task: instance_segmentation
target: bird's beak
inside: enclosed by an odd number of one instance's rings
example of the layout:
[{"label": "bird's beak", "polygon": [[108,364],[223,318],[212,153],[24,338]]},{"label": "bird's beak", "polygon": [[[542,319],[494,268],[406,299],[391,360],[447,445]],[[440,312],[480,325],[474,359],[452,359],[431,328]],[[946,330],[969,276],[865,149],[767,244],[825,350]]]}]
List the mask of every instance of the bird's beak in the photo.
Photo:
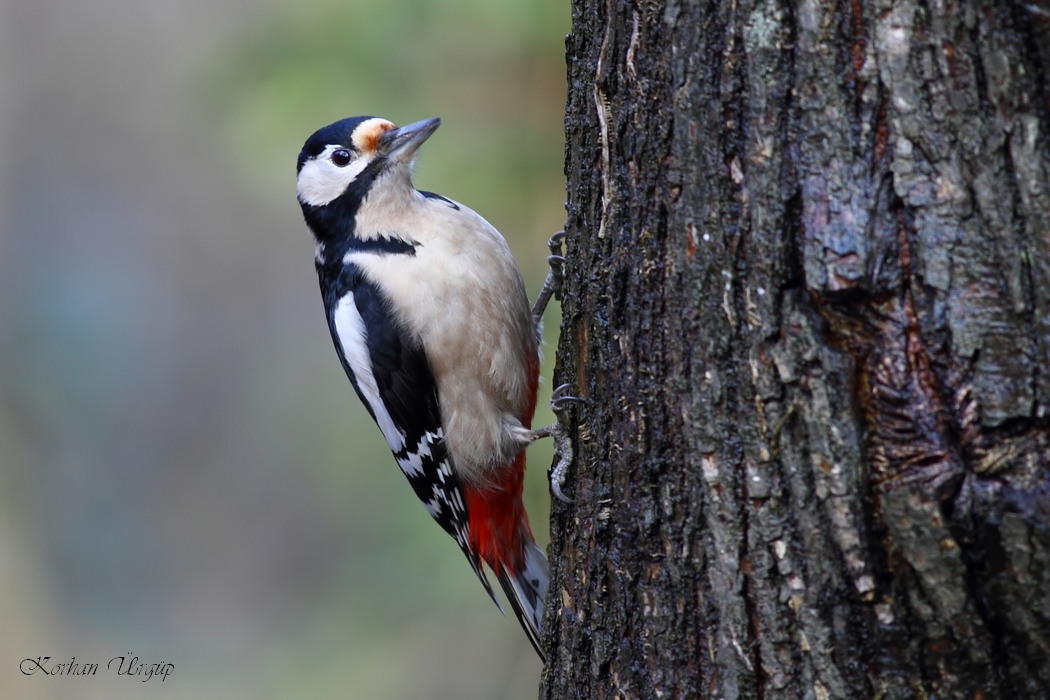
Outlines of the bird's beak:
[{"label": "bird's beak", "polygon": [[400,127],[388,130],[381,135],[378,141],[379,150],[387,157],[398,160],[407,161],[411,159],[420,145],[433,134],[441,123],[441,118],[431,118]]}]

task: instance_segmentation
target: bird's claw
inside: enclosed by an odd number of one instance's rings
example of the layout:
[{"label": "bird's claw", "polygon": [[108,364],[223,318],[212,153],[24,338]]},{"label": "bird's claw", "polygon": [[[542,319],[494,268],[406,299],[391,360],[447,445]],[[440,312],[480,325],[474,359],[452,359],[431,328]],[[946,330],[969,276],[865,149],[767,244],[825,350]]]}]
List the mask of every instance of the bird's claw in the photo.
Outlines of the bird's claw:
[{"label": "bird's claw", "polygon": [[559,386],[552,393],[550,405],[557,418],[556,422],[550,426],[549,431],[555,443],[555,453],[557,457],[557,461],[548,472],[548,477],[551,493],[559,500],[567,504],[574,502],[562,492],[568,469],[572,462],[574,455],[572,442],[562,422],[568,409],[573,403],[582,402],[580,398],[569,394],[572,385],[566,383]]},{"label": "bird's claw", "polygon": [[550,274],[553,284],[553,295],[560,300],[562,295],[566,259],[563,253],[563,247],[565,236],[565,231],[560,231],[552,235],[547,244],[551,254],[547,258],[548,265],[550,269]]},{"label": "bird's claw", "polygon": [[553,234],[548,240],[547,244],[552,254],[559,254],[561,251],[565,237],[565,231],[561,230]]},{"label": "bird's claw", "polygon": [[583,400],[568,393],[571,388],[570,384],[564,383],[553,390],[550,402],[551,410],[560,418],[572,403],[582,402]]},{"label": "bird's claw", "polygon": [[[565,481],[568,469],[573,460],[573,446],[566,429],[562,424],[568,409],[572,404],[582,400],[568,393],[571,388],[570,384],[562,384],[553,391],[550,403],[551,408],[558,419],[552,425],[537,431],[533,431],[533,439],[543,436],[549,436],[554,439],[557,461],[548,472],[551,492],[557,499],[565,503],[571,503],[572,499],[565,496],[562,489]],[[562,296],[566,258],[563,253],[565,231],[560,231],[552,235],[547,244],[551,254],[546,258],[550,269],[532,311],[534,325],[538,336],[543,314],[552,295],[560,300]]]},{"label": "bird's claw", "polygon": [[533,307],[532,313],[534,325],[539,328],[543,314],[551,297],[561,300],[564,278],[564,271],[566,260],[562,252],[565,235],[564,231],[559,231],[550,238],[547,244],[551,254],[547,258],[549,270],[539,295]]}]

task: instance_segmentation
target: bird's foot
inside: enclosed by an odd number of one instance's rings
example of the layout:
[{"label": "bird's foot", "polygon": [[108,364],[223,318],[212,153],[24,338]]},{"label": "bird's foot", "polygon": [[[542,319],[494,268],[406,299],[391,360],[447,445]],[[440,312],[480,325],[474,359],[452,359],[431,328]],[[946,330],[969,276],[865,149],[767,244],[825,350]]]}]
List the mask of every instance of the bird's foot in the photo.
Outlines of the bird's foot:
[{"label": "bird's foot", "polygon": [[572,503],[572,499],[564,495],[563,489],[568,469],[574,458],[573,443],[564,424],[565,415],[572,404],[584,401],[568,393],[570,384],[562,384],[553,391],[550,406],[558,419],[553,423],[540,429],[530,431],[529,436],[533,440],[545,437],[552,437],[555,444],[555,453],[557,461],[548,472],[551,493],[563,503]]},{"label": "bird's foot", "polygon": [[538,329],[542,321],[542,317],[551,297],[561,298],[564,279],[564,269],[566,260],[562,253],[565,231],[559,231],[550,238],[547,244],[551,254],[546,258],[550,269],[532,310],[532,314],[534,326]]}]

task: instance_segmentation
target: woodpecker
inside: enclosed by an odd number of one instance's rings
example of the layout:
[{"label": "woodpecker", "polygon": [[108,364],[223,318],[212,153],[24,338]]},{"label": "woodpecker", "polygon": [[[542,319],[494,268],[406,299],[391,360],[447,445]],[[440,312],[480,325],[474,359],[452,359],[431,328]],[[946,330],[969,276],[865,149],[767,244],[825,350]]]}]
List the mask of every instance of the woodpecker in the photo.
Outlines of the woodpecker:
[{"label": "woodpecker", "polygon": [[[550,276],[536,307],[531,309],[520,270],[504,238],[474,210],[438,194],[416,190],[410,179],[417,150],[442,123],[438,117],[399,127],[382,118],[364,116],[345,119],[318,130],[305,142],[297,162],[297,194],[307,226],[315,239],[315,263],[331,336],[340,361],[355,391],[382,433],[399,466],[428,512],[457,543],[491,598],[500,607],[482,565],[493,571],[538,655],[545,657],[538,637],[548,585],[547,557],[534,541],[521,497],[527,444],[559,432],[555,426],[532,431],[540,364],[538,322],[550,293]],[[565,467],[560,466],[554,491],[559,497]]]}]

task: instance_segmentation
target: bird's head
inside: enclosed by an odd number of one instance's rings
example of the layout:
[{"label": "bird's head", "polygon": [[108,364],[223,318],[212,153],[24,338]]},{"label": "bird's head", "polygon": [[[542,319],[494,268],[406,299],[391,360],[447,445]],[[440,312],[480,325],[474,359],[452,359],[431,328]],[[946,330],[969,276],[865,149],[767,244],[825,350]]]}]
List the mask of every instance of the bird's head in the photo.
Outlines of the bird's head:
[{"label": "bird's head", "polygon": [[309,208],[325,207],[342,198],[349,207],[356,208],[376,182],[387,179],[403,184],[410,184],[412,162],[419,147],[440,125],[441,119],[433,118],[398,127],[386,119],[364,116],[344,119],[318,130],[305,143],[299,155],[297,165],[297,188],[298,198],[305,211]]}]

